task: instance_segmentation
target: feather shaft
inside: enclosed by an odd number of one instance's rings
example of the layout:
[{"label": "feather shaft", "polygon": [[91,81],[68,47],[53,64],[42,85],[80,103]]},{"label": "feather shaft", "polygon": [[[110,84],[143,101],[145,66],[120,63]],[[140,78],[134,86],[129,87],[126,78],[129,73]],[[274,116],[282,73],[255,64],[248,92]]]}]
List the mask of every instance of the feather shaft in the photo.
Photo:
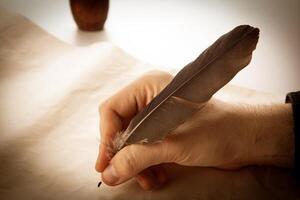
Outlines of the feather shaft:
[{"label": "feather shaft", "polygon": [[212,96],[217,91],[230,81],[233,77],[251,61],[252,53],[255,50],[259,35],[259,29],[246,25],[242,25],[237,27],[221,37],[201,54],[198,58],[184,67],[162,91],[147,105],[145,109],[134,117],[125,131],[122,135],[122,141],[115,146],[113,151],[115,153],[128,144],[138,143],[142,141],[153,142],[163,139],[169,133],[183,123],[201,109]]}]

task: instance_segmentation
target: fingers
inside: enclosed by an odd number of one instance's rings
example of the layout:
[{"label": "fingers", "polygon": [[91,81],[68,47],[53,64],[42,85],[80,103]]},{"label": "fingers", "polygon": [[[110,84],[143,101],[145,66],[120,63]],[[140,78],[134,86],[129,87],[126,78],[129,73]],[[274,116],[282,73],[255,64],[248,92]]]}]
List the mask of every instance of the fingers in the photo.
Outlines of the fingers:
[{"label": "fingers", "polygon": [[[133,177],[145,169],[151,166],[166,162],[171,162],[170,158],[170,154],[167,149],[167,145],[160,143],[144,145],[140,144],[135,144],[127,146],[117,153],[110,162],[108,166],[102,174],[102,179],[106,184],[111,185],[117,185],[124,182]],[[160,179],[164,179],[159,171],[155,171],[160,178]]]},{"label": "fingers", "polygon": [[139,173],[136,177],[136,179],[139,185],[145,190],[149,190],[153,188],[156,184],[156,178],[154,174],[150,168],[148,168]]},{"label": "fingers", "polygon": [[167,179],[167,175],[165,170],[163,166],[161,165],[157,165],[146,169],[139,173],[136,177],[136,179],[140,186],[145,190],[150,190],[154,188],[158,188],[162,186],[166,183]]},{"label": "fingers", "polygon": [[99,146],[99,151],[96,163],[95,168],[98,172],[102,172],[108,164],[110,158],[108,157],[109,153],[108,150],[111,146],[111,142],[114,137],[118,132],[123,130],[128,123],[128,121],[139,111],[138,105],[141,105],[136,101],[140,102],[144,100],[141,98],[137,98],[137,96],[144,96],[136,94],[141,90],[135,90],[133,86],[128,86],[113,96],[108,100],[101,105],[99,109],[100,117],[100,124],[101,142]]},{"label": "fingers", "polygon": [[158,186],[162,186],[167,181],[168,177],[164,167],[161,165],[156,165],[158,166],[153,166],[149,168],[153,171],[153,172],[155,176],[157,181],[156,181]]},{"label": "fingers", "polygon": [[[108,164],[110,158],[108,157],[109,153],[108,150],[111,146],[111,142],[116,134],[124,129],[128,122],[136,113],[138,110],[137,95],[132,86],[128,86],[105,102],[101,105],[99,109],[100,117],[100,123],[101,143],[99,147],[99,151],[98,156],[95,167],[98,172],[102,172]],[[131,93],[133,95],[127,95]]]},{"label": "fingers", "polygon": [[98,159],[97,157],[96,165],[95,167],[98,172],[102,172],[108,164],[109,160],[108,154],[109,156],[109,154],[108,150],[111,142],[114,136],[118,131],[122,130],[122,122],[120,118],[117,113],[112,110],[108,107],[104,106],[100,108],[100,122],[101,142],[99,148]]},{"label": "fingers", "polygon": [[109,154],[109,148],[111,148],[111,142],[116,134],[121,131],[125,129],[130,121],[134,115],[143,109],[153,98],[157,94],[167,85],[172,78],[172,76],[165,72],[158,72],[154,73],[150,73],[147,75],[142,77],[126,87],[120,91],[103,103],[100,107],[100,123],[101,143],[99,146],[99,151],[96,163],[95,168],[98,172],[102,172],[106,168],[108,164],[110,159],[107,155]]}]

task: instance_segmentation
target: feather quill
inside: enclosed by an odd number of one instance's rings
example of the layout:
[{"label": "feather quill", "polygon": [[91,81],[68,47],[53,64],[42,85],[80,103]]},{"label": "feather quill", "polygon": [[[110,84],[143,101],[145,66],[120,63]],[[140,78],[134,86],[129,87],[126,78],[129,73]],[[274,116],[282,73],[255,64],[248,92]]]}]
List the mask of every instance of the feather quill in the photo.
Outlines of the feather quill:
[{"label": "feather quill", "polygon": [[161,140],[169,133],[183,123],[200,109],[212,96],[212,95],[226,84],[242,69],[250,63],[253,51],[255,50],[259,35],[259,29],[246,25],[240,25],[221,37],[201,54],[198,58],[184,67],[162,91],[147,105],[143,111],[139,113],[133,118],[125,131],[117,135],[113,142],[112,154],[114,154],[127,145],[135,143],[154,142]]}]

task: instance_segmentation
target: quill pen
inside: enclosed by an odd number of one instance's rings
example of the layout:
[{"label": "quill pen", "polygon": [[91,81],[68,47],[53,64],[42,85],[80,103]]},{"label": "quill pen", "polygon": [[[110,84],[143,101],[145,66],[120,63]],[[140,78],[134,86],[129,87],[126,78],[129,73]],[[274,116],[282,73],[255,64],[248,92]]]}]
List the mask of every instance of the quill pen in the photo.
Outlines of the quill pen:
[{"label": "quill pen", "polygon": [[139,113],[133,118],[125,131],[117,135],[113,142],[112,154],[114,154],[127,145],[135,143],[154,142],[161,140],[169,133],[183,123],[200,109],[211,98],[213,94],[226,84],[242,69],[250,63],[253,51],[255,50],[259,35],[259,29],[246,25],[240,25],[218,39],[197,58],[182,69],[164,89],[147,105],[143,111]]}]

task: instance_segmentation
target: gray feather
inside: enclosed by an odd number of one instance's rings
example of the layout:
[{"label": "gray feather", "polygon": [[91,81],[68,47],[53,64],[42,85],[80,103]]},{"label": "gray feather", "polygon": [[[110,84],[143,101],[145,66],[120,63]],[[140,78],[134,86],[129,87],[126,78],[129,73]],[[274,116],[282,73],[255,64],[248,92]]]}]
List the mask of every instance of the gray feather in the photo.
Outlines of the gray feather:
[{"label": "gray feather", "polygon": [[138,113],[132,120],[124,133],[121,134],[114,146],[113,153],[115,153],[126,145],[141,142],[154,142],[163,139],[169,133],[183,123],[200,109],[212,96],[212,95],[226,84],[242,69],[250,63],[253,50],[255,50],[259,35],[259,29],[246,25],[241,25],[221,37],[201,54],[197,59],[186,66],[174,77],[170,84],[151,101],[142,112]]}]

